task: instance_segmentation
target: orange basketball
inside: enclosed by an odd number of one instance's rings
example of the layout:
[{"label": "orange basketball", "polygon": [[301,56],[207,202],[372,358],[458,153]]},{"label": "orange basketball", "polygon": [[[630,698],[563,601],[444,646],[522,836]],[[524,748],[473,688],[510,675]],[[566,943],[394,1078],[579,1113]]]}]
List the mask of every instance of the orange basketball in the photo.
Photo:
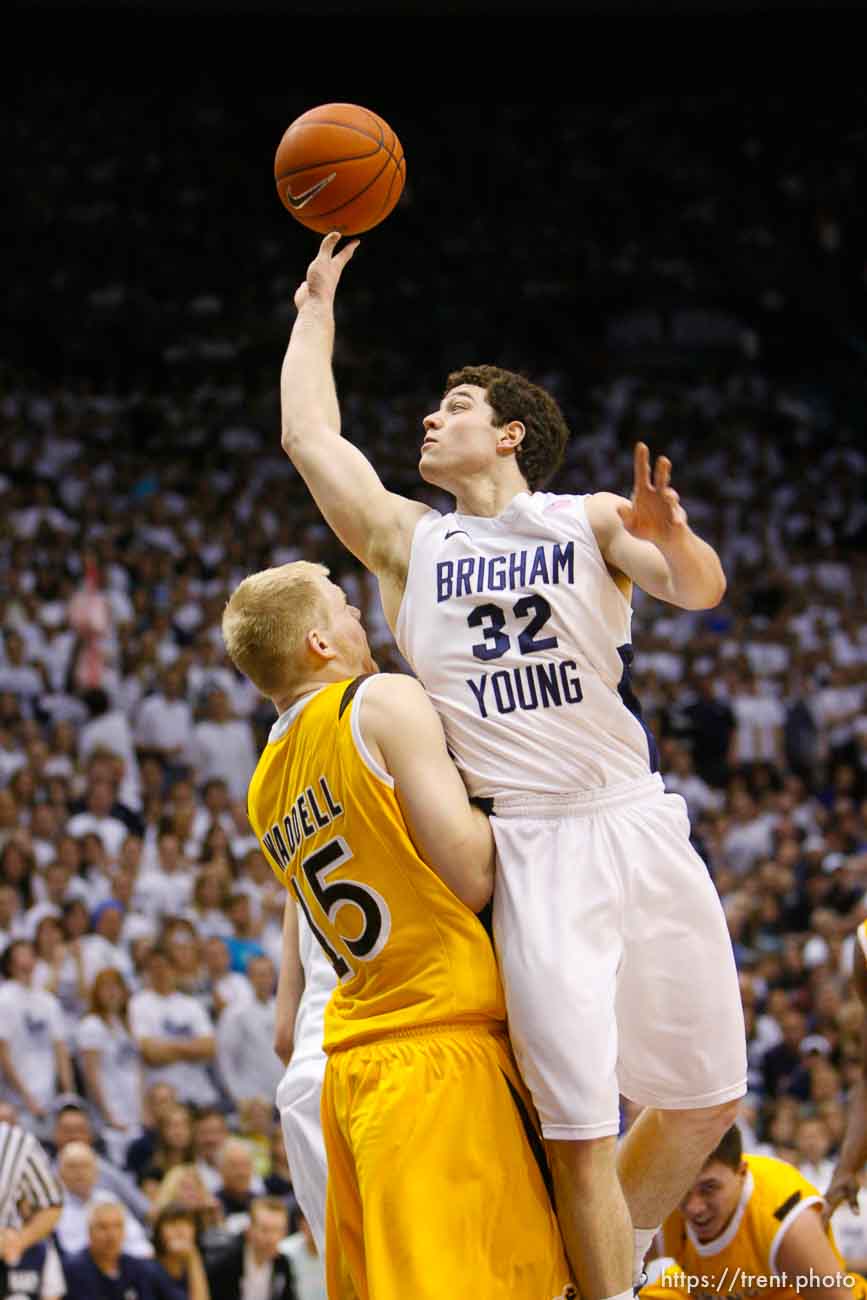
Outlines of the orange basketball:
[{"label": "orange basketball", "polygon": [[405,180],[404,152],[394,130],[374,112],[352,104],[327,104],[305,112],[288,127],[277,149],[274,169],[278,194],[283,204],[300,223],[322,234],[335,230],[345,235],[355,235],[375,227],[392,211],[402,192]]}]

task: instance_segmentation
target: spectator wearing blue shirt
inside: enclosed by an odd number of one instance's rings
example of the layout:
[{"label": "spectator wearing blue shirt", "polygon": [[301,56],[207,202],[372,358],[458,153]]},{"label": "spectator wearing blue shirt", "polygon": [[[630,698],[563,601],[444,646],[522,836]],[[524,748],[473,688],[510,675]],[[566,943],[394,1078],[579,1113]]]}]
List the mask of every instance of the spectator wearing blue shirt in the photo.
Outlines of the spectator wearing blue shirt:
[{"label": "spectator wearing blue shirt", "polygon": [[268,955],[256,936],[250,898],[246,892],[233,892],[226,905],[226,911],[233,928],[233,934],[225,939],[230,955],[230,970],[246,974],[247,965],[252,957]]},{"label": "spectator wearing blue shirt", "polygon": [[88,1217],[88,1246],[65,1259],[64,1264],[67,1285],[66,1300],[177,1300],[177,1296],[158,1275],[152,1262],[122,1253],[125,1222],[124,1207],[118,1202],[102,1201],[93,1206]]}]

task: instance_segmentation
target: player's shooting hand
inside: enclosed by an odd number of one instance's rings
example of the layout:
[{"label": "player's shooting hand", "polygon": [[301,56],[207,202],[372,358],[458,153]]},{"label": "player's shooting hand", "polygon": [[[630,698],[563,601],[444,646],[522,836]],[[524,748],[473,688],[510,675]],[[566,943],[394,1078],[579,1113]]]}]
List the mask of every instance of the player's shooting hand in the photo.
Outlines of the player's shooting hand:
[{"label": "player's shooting hand", "polygon": [[326,305],[331,305],[343,269],[351,258],[359,245],[359,240],[352,240],[337,252],[335,250],[342,236],[336,232],[330,232],[322,241],[316,257],[309,265],[306,278],[296,291],[294,299],[295,305],[299,311],[309,301],[318,301]]},{"label": "player's shooting hand", "polygon": [[823,1224],[827,1225],[836,1209],[845,1201],[855,1214],[859,1213],[858,1195],[859,1191],[858,1177],[853,1174],[843,1174],[834,1178],[825,1193],[822,1214]]},{"label": "player's shooting hand", "polygon": [[684,529],[687,523],[687,513],[680,503],[678,493],[670,487],[671,461],[665,456],[658,457],[651,479],[649,448],[642,441],[635,446],[634,461],[634,483],[630,506],[618,506],[618,512],[627,531],[633,536],[659,544],[664,544]]}]

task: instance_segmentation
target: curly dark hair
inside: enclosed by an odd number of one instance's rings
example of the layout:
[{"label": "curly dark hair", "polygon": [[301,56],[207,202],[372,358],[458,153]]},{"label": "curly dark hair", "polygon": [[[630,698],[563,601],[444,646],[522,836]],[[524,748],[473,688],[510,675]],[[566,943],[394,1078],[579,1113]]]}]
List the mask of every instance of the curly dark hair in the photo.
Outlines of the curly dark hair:
[{"label": "curly dark hair", "polygon": [[448,375],[445,393],[462,384],[484,387],[487,401],[492,408],[495,424],[499,427],[513,420],[521,421],[525,427],[525,435],[516,452],[518,466],[532,491],[543,489],[560,467],[570,432],[563,415],[555,399],[545,390],[522,375],[493,365],[464,366]]}]

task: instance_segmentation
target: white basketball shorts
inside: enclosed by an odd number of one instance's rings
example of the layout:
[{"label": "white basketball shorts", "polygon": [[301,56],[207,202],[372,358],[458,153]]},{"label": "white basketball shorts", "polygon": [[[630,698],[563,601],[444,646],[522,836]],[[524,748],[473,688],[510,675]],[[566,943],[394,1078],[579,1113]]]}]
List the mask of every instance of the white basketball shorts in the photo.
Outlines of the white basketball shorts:
[{"label": "white basketball shorts", "polygon": [[659,774],[579,795],[509,796],[495,799],[491,823],[498,849],[493,915],[495,940],[506,992],[510,1037],[547,1138],[569,1140],[618,1134],[620,1093],[640,1105],[669,1109],[700,1109],[738,1098],[746,1091],[745,1031],[733,951],[720,900],[703,861],[692,848],[685,802],[680,795],[666,793]]},{"label": "white basketball shorts", "polygon": [[323,1052],[291,1060],[277,1089],[275,1101],[280,1115],[282,1131],[295,1197],[309,1225],[320,1257],[324,1259],[325,1243],[325,1209],[327,1178],[327,1166],[320,1114],[321,1093],[327,1058]]}]

